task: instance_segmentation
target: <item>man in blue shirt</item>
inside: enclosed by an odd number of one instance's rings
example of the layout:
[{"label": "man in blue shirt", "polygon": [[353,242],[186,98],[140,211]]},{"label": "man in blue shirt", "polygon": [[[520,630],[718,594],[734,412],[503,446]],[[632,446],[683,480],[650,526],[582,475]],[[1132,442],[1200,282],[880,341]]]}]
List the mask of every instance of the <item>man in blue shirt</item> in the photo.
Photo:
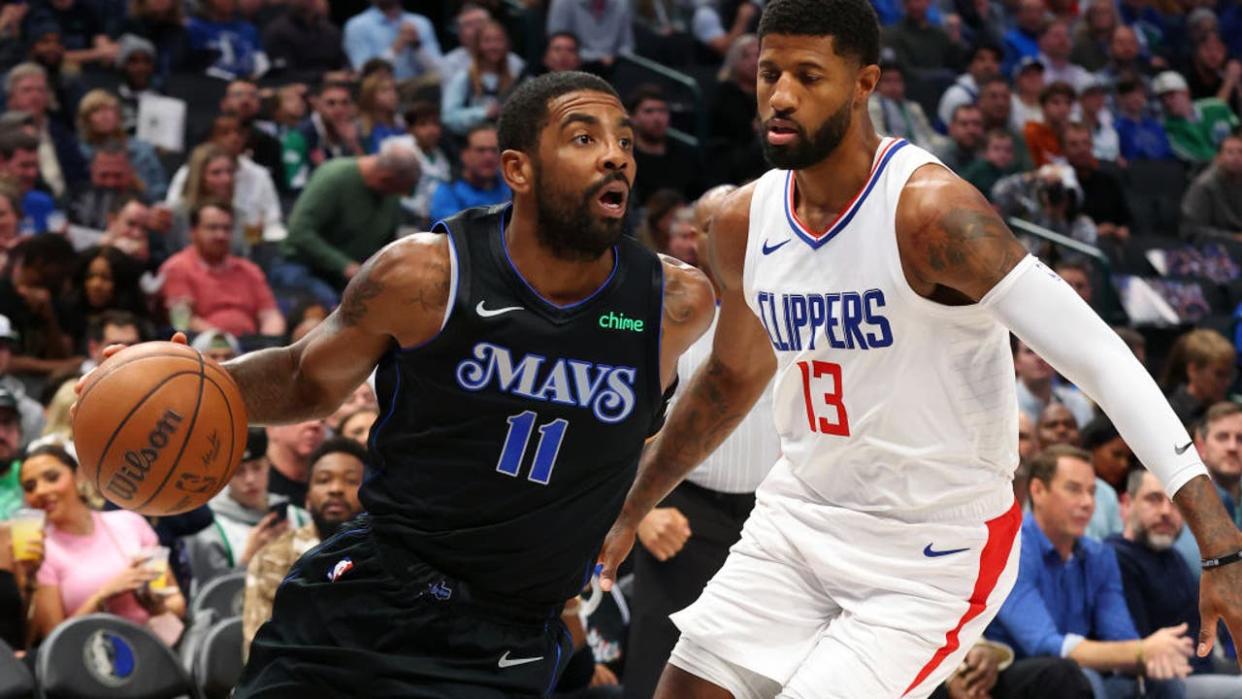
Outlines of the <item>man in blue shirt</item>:
[{"label": "man in blue shirt", "polygon": [[1002,73],[1008,76],[1023,57],[1038,57],[1039,51],[1038,38],[1044,27],[1047,9],[1043,0],[1022,0],[1018,4],[1015,26],[1004,35],[1005,53]]},{"label": "man in blue shirt", "polygon": [[0,137],[0,173],[8,178],[20,188],[23,219],[20,225],[20,231],[26,235],[46,232],[49,228],[49,218],[56,210],[54,201],[50,195],[36,188],[39,176],[37,151],[39,143],[36,137],[19,130],[15,130]]},{"label": "man in blue shirt", "polygon": [[495,125],[488,123],[475,126],[466,134],[466,144],[461,153],[462,172],[460,178],[439,186],[432,198],[429,210],[429,216],[432,223],[441,220],[469,207],[493,205],[509,201],[512,197],[511,191],[499,173],[500,163],[497,132]]},{"label": "man in blue shirt", "polygon": [[424,16],[403,11],[400,0],[373,0],[373,6],[347,21],[344,27],[344,47],[353,68],[358,71],[370,59],[380,57],[393,65],[395,78],[399,81],[422,76],[439,70],[442,55],[432,23]]},{"label": "man in blue shirt", "polygon": [[1116,557],[1111,549],[1083,534],[1093,512],[1096,478],[1087,452],[1071,446],[1054,446],[1033,457],[1030,467],[1030,493],[1032,510],[1023,522],[1021,563],[1015,587],[985,634],[1014,648],[1018,658],[1029,656],[1067,657],[1078,662],[1096,690],[1096,696],[1117,699],[1138,696],[1141,682],[1132,675],[1139,670],[1146,675],[1146,697],[1184,697],[1186,689],[1180,680],[1191,672],[1188,659],[1194,647],[1184,625],[1160,629],[1140,640],[1126,604]]},{"label": "man in blue shirt", "polygon": [[[1199,634],[1198,583],[1184,560],[1172,547],[1184,523],[1179,511],[1164,491],[1157,477],[1143,468],[1130,473],[1121,506],[1125,525],[1124,534],[1111,536],[1106,542],[1115,550],[1120,569],[1127,604],[1138,633],[1151,633],[1162,627],[1186,626],[1189,635],[1196,638]],[[1231,699],[1242,696],[1242,676],[1214,674],[1211,657],[1189,659],[1194,673],[1183,680],[1187,696],[1193,699]]]},{"label": "man in blue shirt", "polygon": [[1118,111],[1114,124],[1118,135],[1121,155],[1128,160],[1172,160],[1175,156],[1162,125],[1147,112],[1147,97],[1146,90],[1140,79],[1126,78],[1119,82],[1117,88],[1117,99]]}]

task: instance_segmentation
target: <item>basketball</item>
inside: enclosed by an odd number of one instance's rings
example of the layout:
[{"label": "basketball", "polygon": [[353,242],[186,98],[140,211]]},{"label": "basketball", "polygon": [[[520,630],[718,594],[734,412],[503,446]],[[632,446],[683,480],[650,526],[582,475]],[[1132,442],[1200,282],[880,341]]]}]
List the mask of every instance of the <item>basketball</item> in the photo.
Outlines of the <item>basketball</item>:
[{"label": "basketball", "polygon": [[182,513],[205,504],[229,482],[245,450],[247,430],[247,414],[237,384],[223,368],[186,345],[169,342],[148,342],[124,349],[106,360],[90,375],[82,389],[73,420],[74,441],[83,477],[89,479],[103,496],[120,507],[146,515],[160,516]]}]

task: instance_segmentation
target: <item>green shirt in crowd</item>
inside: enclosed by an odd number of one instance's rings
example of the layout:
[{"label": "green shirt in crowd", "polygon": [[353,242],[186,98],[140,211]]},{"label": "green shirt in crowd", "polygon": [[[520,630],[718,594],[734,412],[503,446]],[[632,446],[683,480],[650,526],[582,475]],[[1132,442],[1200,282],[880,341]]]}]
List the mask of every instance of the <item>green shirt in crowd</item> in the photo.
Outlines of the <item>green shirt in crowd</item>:
[{"label": "green shirt in crowd", "polygon": [[1224,102],[1215,98],[1206,98],[1194,101],[1194,108],[1197,119],[1193,120],[1181,117],[1169,117],[1164,120],[1163,125],[1173,149],[1179,159],[1194,163],[1210,163],[1216,156],[1220,143],[1239,123],[1238,118]]},{"label": "green shirt in crowd", "polygon": [[376,192],[365,185],[356,158],[336,158],[325,162],[317,168],[297,201],[289,218],[287,238],[284,242],[284,253],[292,259],[307,265],[326,280],[343,281],[342,272],[351,263],[364,261],[393,239],[400,222],[399,197]]},{"label": "green shirt in crowd", "polygon": [[8,520],[16,510],[24,506],[23,490],[20,483],[20,461],[14,460],[9,464],[6,472],[0,475],[0,520]]}]

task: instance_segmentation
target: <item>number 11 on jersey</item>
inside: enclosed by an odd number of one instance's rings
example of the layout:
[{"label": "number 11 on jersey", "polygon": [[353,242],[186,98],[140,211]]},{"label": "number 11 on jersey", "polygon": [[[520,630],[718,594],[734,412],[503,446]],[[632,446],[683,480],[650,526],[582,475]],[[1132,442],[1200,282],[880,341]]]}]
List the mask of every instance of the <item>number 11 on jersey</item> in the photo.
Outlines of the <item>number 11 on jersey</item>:
[{"label": "number 11 on jersey", "polygon": [[[803,388],[807,418],[811,431],[829,435],[850,436],[848,417],[843,401],[842,372],[840,364],[813,360],[797,362],[803,381]],[[820,393],[827,379],[831,381],[831,391]],[[822,404],[823,410],[817,408]]]},{"label": "number 11 on jersey", "polygon": [[[538,416],[534,411],[525,411],[507,418],[509,429],[495,470],[513,477],[518,476],[530,437]],[[568,423],[564,418],[558,418],[538,428],[540,435],[528,480],[544,485],[548,485]]]}]

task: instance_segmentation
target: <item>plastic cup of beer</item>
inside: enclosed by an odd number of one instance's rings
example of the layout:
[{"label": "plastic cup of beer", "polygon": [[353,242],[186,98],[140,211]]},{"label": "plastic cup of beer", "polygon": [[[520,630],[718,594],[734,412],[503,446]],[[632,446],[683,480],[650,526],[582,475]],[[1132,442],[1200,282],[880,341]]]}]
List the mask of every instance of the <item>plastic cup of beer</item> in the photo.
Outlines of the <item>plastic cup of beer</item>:
[{"label": "plastic cup of beer", "polygon": [[169,557],[170,548],[161,546],[142,548],[141,555],[144,559],[144,566],[159,575],[148,583],[148,589],[154,594],[171,594],[175,591],[172,587],[170,581]]},{"label": "plastic cup of beer", "polygon": [[30,561],[37,560],[38,554],[34,544],[42,539],[46,513],[42,510],[30,508],[22,508],[15,511],[10,520],[10,529],[14,559],[18,561]]}]

